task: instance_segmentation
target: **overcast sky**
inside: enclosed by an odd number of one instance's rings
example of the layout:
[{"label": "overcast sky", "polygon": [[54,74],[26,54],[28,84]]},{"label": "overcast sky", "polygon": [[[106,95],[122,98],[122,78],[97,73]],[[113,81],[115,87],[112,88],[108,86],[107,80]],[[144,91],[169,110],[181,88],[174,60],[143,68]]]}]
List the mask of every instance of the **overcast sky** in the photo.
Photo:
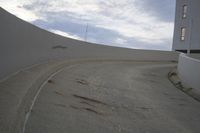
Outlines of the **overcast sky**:
[{"label": "overcast sky", "polygon": [[[174,22],[175,6],[175,0],[0,0],[0,6],[20,18],[40,27],[55,33],[65,36],[81,40],[86,40],[87,35],[87,41],[97,43],[114,46],[141,49],[171,50],[173,33]],[[86,35],[86,32],[87,26],[88,24],[88,31]]]}]

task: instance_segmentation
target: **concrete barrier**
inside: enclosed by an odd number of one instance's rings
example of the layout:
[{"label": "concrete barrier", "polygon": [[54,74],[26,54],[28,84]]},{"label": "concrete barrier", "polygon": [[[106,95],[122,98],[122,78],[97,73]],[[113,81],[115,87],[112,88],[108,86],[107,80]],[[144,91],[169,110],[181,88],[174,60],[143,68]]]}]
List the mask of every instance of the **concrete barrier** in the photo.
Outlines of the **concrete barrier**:
[{"label": "concrete barrier", "polygon": [[39,28],[24,21],[11,14],[4,10],[5,9],[0,8],[0,59],[1,63],[0,64],[0,79],[1,79],[10,74],[15,72],[20,69],[49,60],[60,59],[105,59],[133,60],[163,61],[178,61],[178,55],[176,52],[164,51],[142,50],[138,50],[123,48],[107,46],[89,43],[68,38],[60,36]]},{"label": "concrete barrier", "polygon": [[200,60],[189,57],[188,56],[184,54],[180,54],[179,56],[178,65],[178,75],[181,80],[183,85],[189,87],[196,89],[199,89],[200,91]]}]

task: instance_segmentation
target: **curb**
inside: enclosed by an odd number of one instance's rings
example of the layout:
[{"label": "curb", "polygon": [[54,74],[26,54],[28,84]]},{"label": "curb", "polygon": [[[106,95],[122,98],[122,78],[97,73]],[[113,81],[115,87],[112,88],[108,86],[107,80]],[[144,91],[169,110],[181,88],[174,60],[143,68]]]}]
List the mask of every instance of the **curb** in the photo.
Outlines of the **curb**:
[{"label": "curb", "polygon": [[181,81],[179,77],[178,78],[178,74],[177,69],[175,69],[171,70],[168,74],[168,78],[173,85],[180,90],[194,99],[199,102],[200,102],[200,90],[199,90],[192,88],[184,86]]}]

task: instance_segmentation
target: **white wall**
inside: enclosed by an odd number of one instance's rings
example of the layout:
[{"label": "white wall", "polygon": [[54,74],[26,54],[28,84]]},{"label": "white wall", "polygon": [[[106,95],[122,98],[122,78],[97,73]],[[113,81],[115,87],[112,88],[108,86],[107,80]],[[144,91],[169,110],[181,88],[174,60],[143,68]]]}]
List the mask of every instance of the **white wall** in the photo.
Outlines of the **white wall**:
[{"label": "white wall", "polygon": [[196,89],[200,89],[200,60],[189,57],[188,56],[184,54],[180,54],[179,56],[178,67],[178,75],[182,82],[182,83],[188,87],[194,88]]},{"label": "white wall", "polygon": [[[0,62],[1,60],[0,69],[0,79],[17,70],[30,65],[48,60],[65,58],[68,59],[78,59],[82,58],[83,59],[89,58],[98,59],[96,58],[105,59],[110,59],[133,60],[147,60],[160,61],[158,60],[167,61],[178,60],[178,54],[174,52],[157,51],[147,50],[137,50],[107,46],[100,45],[88,43],[67,38],[51,33],[32,25],[20,19],[0,8]],[[61,46],[67,48],[53,48],[56,46]]]}]

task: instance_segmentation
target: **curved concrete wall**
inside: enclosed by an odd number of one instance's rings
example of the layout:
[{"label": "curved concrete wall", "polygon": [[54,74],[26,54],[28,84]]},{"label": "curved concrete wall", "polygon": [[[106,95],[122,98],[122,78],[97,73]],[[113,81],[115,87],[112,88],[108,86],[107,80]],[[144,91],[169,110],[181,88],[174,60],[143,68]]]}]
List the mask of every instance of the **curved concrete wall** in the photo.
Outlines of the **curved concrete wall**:
[{"label": "curved concrete wall", "polygon": [[179,55],[178,68],[178,75],[181,80],[183,84],[189,87],[197,89],[200,89],[200,60],[195,59],[187,56],[185,54],[181,54]]},{"label": "curved concrete wall", "polygon": [[0,79],[24,67],[25,67],[48,60],[65,58],[68,59],[84,59],[88,58],[99,59],[114,59],[137,60],[147,60],[160,61],[158,60],[167,61],[178,60],[178,54],[174,52],[161,51],[143,50],[137,50],[107,46],[94,44],[75,40],[63,37],[49,32],[39,28],[24,21],[18,18],[4,10],[4,9],[0,8],[0,62],[1,60],[0,69]]}]

